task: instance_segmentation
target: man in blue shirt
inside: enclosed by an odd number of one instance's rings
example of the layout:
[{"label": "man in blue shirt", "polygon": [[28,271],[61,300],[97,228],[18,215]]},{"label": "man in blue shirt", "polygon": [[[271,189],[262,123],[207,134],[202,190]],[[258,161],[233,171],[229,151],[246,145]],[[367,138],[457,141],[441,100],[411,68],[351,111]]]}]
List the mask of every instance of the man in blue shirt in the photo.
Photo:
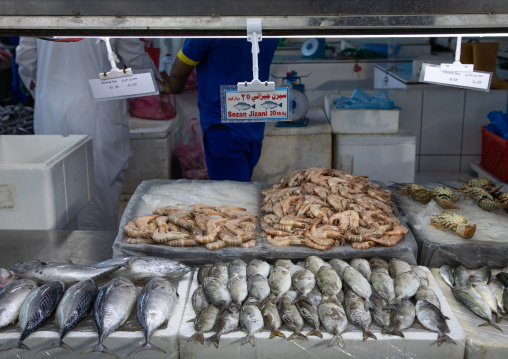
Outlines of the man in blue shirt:
[{"label": "man in blue shirt", "polygon": [[[252,44],[245,39],[187,39],[179,53],[171,70],[171,74],[161,73],[163,81],[158,81],[164,88],[164,93],[181,93],[191,72],[195,67],[197,72],[198,104],[203,135],[204,149],[209,177],[213,180],[222,180],[251,181],[252,172],[260,157],[265,124],[261,122],[245,123],[221,123],[221,100],[220,85],[235,85],[239,82],[246,81],[252,81]],[[258,64],[260,81],[269,81],[271,63],[278,43],[278,39],[263,39],[259,44]]]}]

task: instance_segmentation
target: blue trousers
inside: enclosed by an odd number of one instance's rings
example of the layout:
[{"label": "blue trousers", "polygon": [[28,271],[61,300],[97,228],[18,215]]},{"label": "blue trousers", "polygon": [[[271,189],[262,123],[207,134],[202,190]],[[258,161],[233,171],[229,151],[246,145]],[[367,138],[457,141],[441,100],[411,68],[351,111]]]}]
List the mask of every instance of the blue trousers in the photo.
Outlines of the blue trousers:
[{"label": "blue trousers", "polygon": [[211,128],[204,134],[204,149],[208,173],[210,180],[229,180],[247,182],[251,181],[253,170],[257,163],[261,155],[262,141],[252,142],[247,142],[235,136],[234,132],[227,128]]}]

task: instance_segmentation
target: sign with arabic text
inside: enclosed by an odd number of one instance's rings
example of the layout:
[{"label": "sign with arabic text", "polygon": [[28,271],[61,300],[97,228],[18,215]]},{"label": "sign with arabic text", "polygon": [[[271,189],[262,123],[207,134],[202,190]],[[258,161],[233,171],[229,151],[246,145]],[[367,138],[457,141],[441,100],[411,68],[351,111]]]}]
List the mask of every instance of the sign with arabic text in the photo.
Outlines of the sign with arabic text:
[{"label": "sign with arabic text", "polygon": [[290,88],[277,88],[273,91],[238,91],[235,89],[225,89],[221,85],[222,107],[222,122],[249,122],[286,121],[291,121],[292,111],[289,105],[290,103]]},{"label": "sign with arabic text", "polygon": [[488,92],[490,88],[492,73],[479,71],[458,71],[451,69],[447,69],[437,65],[423,63],[420,78],[420,82],[425,82],[440,85],[456,87],[486,92]]}]

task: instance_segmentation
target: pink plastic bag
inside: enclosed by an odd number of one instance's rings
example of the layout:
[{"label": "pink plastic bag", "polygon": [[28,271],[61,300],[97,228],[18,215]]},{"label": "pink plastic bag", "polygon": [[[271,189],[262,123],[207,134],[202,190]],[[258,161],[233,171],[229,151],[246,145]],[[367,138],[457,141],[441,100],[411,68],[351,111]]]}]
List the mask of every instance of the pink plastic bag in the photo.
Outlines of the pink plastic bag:
[{"label": "pink plastic bag", "polygon": [[204,149],[202,132],[199,119],[195,118],[191,118],[187,123],[181,132],[176,147],[176,153],[182,172],[182,177],[185,179],[194,179],[205,180],[209,179],[206,164]]},{"label": "pink plastic bag", "polygon": [[153,95],[151,96],[146,96],[133,98],[129,98],[128,100],[130,107],[130,115],[133,117],[156,120],[171,120],[176,116],[176,112],[170,100],[170,96],[168,95],[161,96],[157,95]]}]

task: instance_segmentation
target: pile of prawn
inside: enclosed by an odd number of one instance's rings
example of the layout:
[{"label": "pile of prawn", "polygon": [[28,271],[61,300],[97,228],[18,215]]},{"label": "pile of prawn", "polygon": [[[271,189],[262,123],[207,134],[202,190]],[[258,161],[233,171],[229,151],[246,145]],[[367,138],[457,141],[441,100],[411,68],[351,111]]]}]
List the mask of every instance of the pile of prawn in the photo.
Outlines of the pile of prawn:
[{"label": "pile of prawn", "polygon": [[175,247],[189,247],[202,245],[208,249],[215,250],[225,247],[234,247],[251,248],[255,246],[257,234],[256,229],[258,217],[247,212],[244,208],[229,206],[214,207],[204,204],[194,204],[185,209],[174,206],[170,206],[157,209],[150,215],[141,216],[130,222],[123,228],[128,237],[126,241],[130,244],[157,244]]},{"label": "pile of prawn", "polygon": [[335,245],[343,245],[350,241],[354,249],[367,249],[375,245],[394,246],[408,233],[408,229],[401,225],[393,210],[392,191],[384,189],[375,183],[369,181],[367,177],[353,175],[340,170],[312,167],[307,169],[293,172],[279,183],[261,193],[264,197],[261,209],[263,215],[261,221],[262,235],[269,244],[281,247],[295,245],[301,245],[320,250],[329,250]]}]

